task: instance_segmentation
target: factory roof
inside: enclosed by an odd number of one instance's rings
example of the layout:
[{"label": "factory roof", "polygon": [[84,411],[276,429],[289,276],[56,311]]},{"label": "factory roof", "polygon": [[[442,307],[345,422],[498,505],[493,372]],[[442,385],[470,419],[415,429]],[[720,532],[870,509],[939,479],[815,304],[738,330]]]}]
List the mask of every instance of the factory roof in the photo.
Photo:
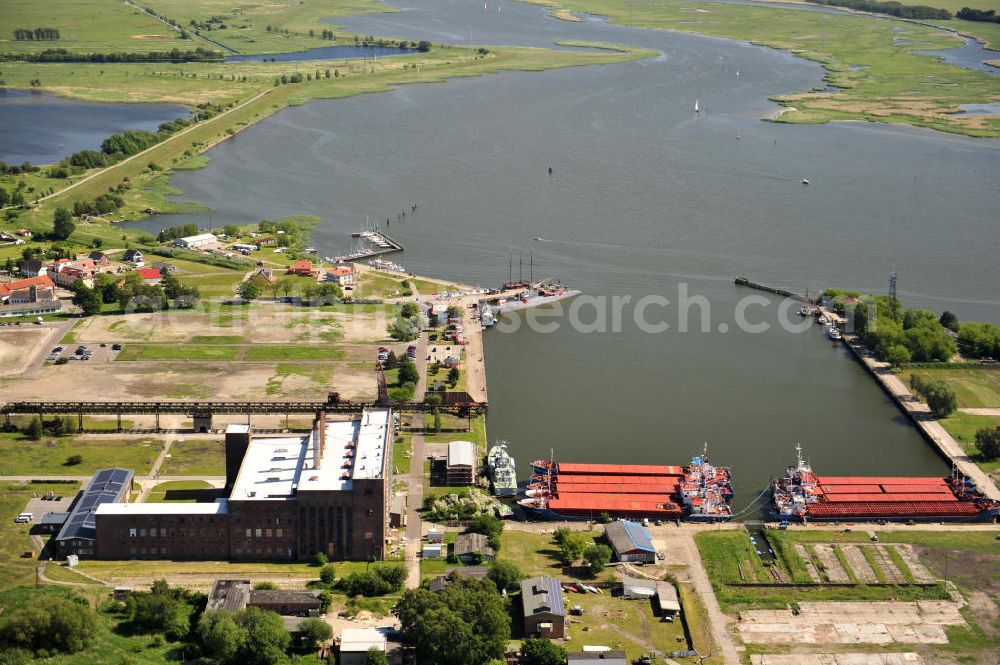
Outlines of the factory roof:
[{"label": "factory roof", "polygon": [[351,489],[354,481],[380,478],[383,474],[384,461],[391,429],[391,415],[388,409],[366,409],[359,419],[350,421],[332,421],[320,420],[309,435],[298,437],[254,437],[248,447],[230,497],[233,500],[276,500],[287,499],[302,491],[346,491]]},{"label": "factory roof", "polygon": [[605,527],[605,535],[617,555],[618,554],[638,550],[655,553],[655,548],[652,543],[649,531],[639,523],[628,521],[609,522]]},{"label": "factory roof", "polygon": [[228,502],[224,499],[219,499],[211,503],[193,503],[173,502],[151,503],[106,503],[99,506],[95,513],[100,515],[162,515],[166,514],[209,515],[222,515],[228,513]]},{"label": "factory roof", "polygon": [[63,527],[56,537],[57,541],[80,539],[94,539],[96,535],[96,522],[95,513],[101,505],[117,502],[123,497],[132,482],[133,474],[131,470],[119,468],[106,468],[96,472],[73,506]]},{"label": "factory roof", "polygon": [[341,653],[347,652],[356,653],[364,653],[373,647],[381,651],[386,651],[387,638],[392,629],[382,628],[347,628],[342,631],[340,649]]},{"label": "factory roof", "polygon": [[555,578],[544,576],[538,576],[521,580],[521,592],[524,616],[526,617],[542,613],[548,613],[561,616],[565,613],[563,603],[561,586]]}]

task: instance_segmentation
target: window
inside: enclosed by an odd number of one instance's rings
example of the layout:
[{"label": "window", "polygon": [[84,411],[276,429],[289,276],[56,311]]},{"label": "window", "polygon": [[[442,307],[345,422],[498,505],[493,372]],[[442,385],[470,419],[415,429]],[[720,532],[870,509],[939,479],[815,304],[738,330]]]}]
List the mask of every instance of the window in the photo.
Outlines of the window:
[{"label": "window", "polygon": [[139,533],[141,538],[146,536],[146,530],[145,528],[141,528]]},{"label": "window", "polygon": [[160,533],[160,537],[166,537],[166,530],[165,528],[161,528],[159,529]]},{"label": "window", "polygon": [[248,528],[248,529],[245,530],[246,538],[251,538],[252,534],[252,530]]},{"label": "window", "polygon": [[282,538],[283,536],[283,530],[282,528],[278,528],[277,530],[276,528],[276,535],[278,538]]},{"label": "window", "polygon": [[133,538],[137,537],[137,529],[135,528],[129,528],[129,538]]},{"label": "window", "polygon": [[261,538],[262,536],[262,530],[261,528],[257,528],[255,531],[255,535],[257,538]]},{"label": "window", "polygon": [[267,538],[271,538],[273,534],[272,531],[272,529],[268,528],[265,533],[265,534]]}]

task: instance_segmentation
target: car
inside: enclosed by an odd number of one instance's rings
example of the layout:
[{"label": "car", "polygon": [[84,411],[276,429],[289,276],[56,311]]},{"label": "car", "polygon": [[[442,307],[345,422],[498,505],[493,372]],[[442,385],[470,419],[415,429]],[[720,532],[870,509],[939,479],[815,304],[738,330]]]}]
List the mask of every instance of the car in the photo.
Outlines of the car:
[{"label": "car", "polygon": [[88,361],[92,358],[91,357],[90,355],[84,355],[80,357],[81,362],[82,361]]},{"label": "car", "polygon": [[657,559],[661,561],[665,560],[665,555],[661,552],[657,552],[656,557],[657,555]]},{"label": "car", "polygon": [[656,527],[657,526],[661,526],[663,525],[663,521],[661,519],[657,519],[655,522]]},{"label": "car", "polygon": [[107,343],[101,343],[100,346],[101,348],[105,348],[107,347]]},{"label": "car", "polygon": [[438,339],[438,335],[436,334],[432,334],[428,336],[429,341],[437,341]]},{"label": "car", "polygon": [[64,347],[58,346],[54,348],[53,348],[51,352],[53,354],[58,354],[62,352]]},{"label": "car", "polygon": [[111,348],[115,351],[119,351],[122,350],[122,345],[117,343],[114,343]]}]

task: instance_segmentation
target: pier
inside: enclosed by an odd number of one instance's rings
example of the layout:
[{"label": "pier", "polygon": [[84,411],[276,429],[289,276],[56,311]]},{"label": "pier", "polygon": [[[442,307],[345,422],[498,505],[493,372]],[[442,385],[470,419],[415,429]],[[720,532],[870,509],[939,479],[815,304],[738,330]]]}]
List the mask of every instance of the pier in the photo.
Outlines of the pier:
[{"label": "pier", "polygon": [[368,247],[355,250],[347,254],[332,257],[332,262],[357,262],[379,257],[383,255],[404,251],[403,245],[382,231],[373,231],[369,230],[353,233],[352,237],[359,238],[369,243]]},{"label": "pier", "polygon": [[744,286],[753,289],[793,299],[802,302],[811,302],[807,297],[793,293],[787,290],[772,287],[754,282],[745,277],[736,277],[734,283],[738,286]]}]

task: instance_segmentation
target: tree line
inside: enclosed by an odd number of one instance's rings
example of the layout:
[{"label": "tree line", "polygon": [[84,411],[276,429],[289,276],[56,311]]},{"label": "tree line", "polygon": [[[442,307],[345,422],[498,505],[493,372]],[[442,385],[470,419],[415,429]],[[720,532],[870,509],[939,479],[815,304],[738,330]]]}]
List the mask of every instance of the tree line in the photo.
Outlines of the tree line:
[{"label": "tree line", "polygon": [[957,18],[964,20],[983,22],[987,22],[1000,23],[1000,18],[994,9],[986,10],[975,9],[967,7],[964,7],[956,13]]},{"label": "tree line", "polygon": [[843,7],[861,11],[891,15],[902,18],[925,20],[929,19],[938,20],[947,20],[952,18],[952,14],[948,10],[922,5],[905,5],[893,0],[886,2],[879,2],[875,0],[807,0],[810,2],[828,6]]},{"label": "tree line", "polygon": [[59,29],[43,27],[39,27],[34,29],[17,29],[13,31],[15,41],[52,41],[60,39]]},{"label": "tree line", "polygon": [[175,48],[169,51],[90,53],[79,53],[60,48],[48,49],[35,53],[8,53],[0,54],[0,61],[20,61],[44,63],[70,62],[97,63],[174,62],[172,63],[191,62],[222,61],[225,57],[222,52],[199,47],[192,50],[182,50]]}]

